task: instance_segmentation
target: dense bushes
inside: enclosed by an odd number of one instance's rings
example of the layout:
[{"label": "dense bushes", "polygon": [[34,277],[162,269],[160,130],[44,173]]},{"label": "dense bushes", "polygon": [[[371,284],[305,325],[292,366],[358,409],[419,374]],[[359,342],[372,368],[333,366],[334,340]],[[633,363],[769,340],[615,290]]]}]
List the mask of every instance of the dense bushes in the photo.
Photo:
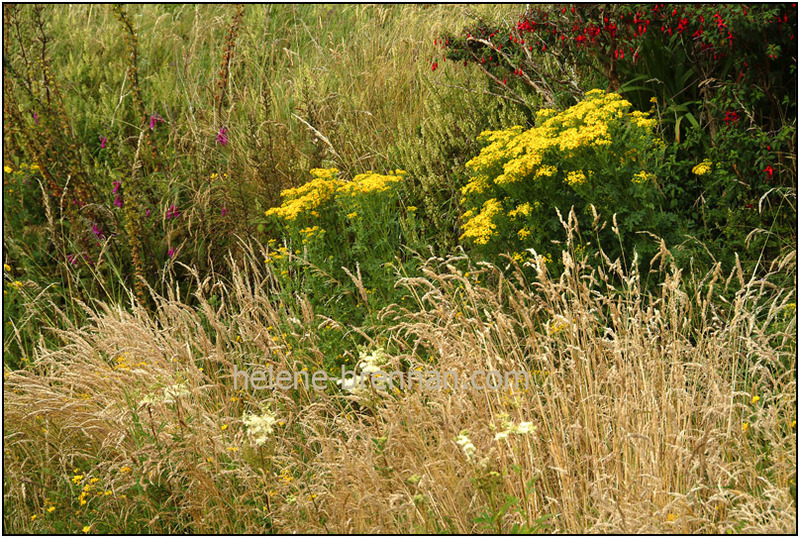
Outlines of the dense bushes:
[{"label": "dense bushes", "polygon": [[[753,269],[762,257],[773,258],[796,241],[795,213],[796,189],[796,101],[796,54],[797,10],[795,5],[732,5],[714,6],[667,4],[644,5],[564,4],[534,7],[511,26],[486,22],[468,27],[461,35],[448,34],[440,41],[446,57],[457,64],[474,63],[503,90],[516,95],[538,94],[546,104],[566,106],[580,101],[589,88],[606,87],[618,92],[640,111],[653,110],[658,133],[666,143],[663,159],[652,168],[668,210],[683,224],[671,244],[680,259],[721,259],[729,267],[737,253]],[[696,165],[707,160],[714,164],[704,173],[692,173]],[[687,242],[678,240],[680,235],[693,238]],[[631,229],[641,223],[634,218]]]}]

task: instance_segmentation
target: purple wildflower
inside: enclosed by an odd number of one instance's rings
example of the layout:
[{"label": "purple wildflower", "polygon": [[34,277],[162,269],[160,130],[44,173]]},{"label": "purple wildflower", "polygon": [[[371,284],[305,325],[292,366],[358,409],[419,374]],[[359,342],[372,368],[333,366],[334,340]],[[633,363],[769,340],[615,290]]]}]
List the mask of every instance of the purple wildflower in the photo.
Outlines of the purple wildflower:
[{"label": "purple wildflower", "polygon": [[157,114],[153,114],[150,118],[150,130],[155,129],[155,127],[158,123],[162,123],[164,121],[162,117],[161,116]]},{"label": "purple wildflower", "polygon": [[150,211],[149,207],[146,211],[146,217],[149,217],[150,215]]},{"label": "purple wildflower", "polygon": [[92,227],[92,233],[98,238],[103,238],[104,234],[97,224],[95,222]]},{"label": "purple wildflower", "polygon": [[74,266],[77,265],[77,257],[75,254],[71,254],[67,256],[67,262]]},{"label": "purple wildflower", "polygon": [[225,217],[228,213],[228,209],[226,208],[221,208],[221,216]]},{"label": "purple wildflower", "polygon": [[114,205],[117,207],[121,207],[123,206],[123,202],[119,195],[117,195],[114,201]]},{"label": "purple wildflower", "polygon": [[118,191],[121,185],[122,184],[118,181],[114,181],[113,184],[113,188],[112,192],[113,194],[117,194]]},{"label": "purple wildflower", "polygon": [[33,117],[36,125],[38,125],[38,114],[35,112],[33,112]]},{"label": "purple wildflower", "polygon": [[218,143],[224,146],[228,143],[227,128],[223,126],[224,127],[221,127],[218,134],[216,138],[217,143]]},{"label": "purple wildflower", "polygon": [[175,205],[171,205],[168,210],[167,215],[168,219],[172,218],[176,218],[178,217],[180,213],[178,209]]},{"label": "purple wildflower", "polygon": [[168,258],[169,256],[171,259],[175,252],[175,249],[171,247],[167,250]]},{"label": "purple wildflower", "polygon": [[100,137],[100,143],[101,141],[100,148],[105,150],[107,139],[106,137]]}]

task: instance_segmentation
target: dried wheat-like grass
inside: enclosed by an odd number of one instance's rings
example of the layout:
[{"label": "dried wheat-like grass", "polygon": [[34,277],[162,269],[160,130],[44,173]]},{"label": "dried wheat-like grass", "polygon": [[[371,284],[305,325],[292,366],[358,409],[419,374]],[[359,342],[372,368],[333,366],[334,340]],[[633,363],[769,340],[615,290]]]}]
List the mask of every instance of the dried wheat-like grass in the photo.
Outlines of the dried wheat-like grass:
[{"label": "dried wheat-like grass", "polygon": [[[4,524],[8,532],[20,532],[51,490],[70,478],[71,469],[89,464],[115,493],[139,486],[166,492],[160,500],[146,493],[119,505],[119,521],[147,517],[152,531],[390,533],[511,531],[514,524],[549,532],[663,533],[728,532],[787,533],[796,527],[795,505],[790,492],[795,480],[796,342],[794,291],[776,288],[770,281],[773,273],[794,273],[793,253],[765,277],[748,279],[736,268],[727,278],[718,267],[698,280],[669,264],[666,248],[659,256],[664,279],[656,296],[643,289],[637,270],[608,259],[601,269],[585,265],[567,245],[562,275],[550,275],[542,258],[536,260],[537,277],[530,283],[518,272],[504,273],[491,265],[469,266],[466,258],[430,258],[418,276],[397,279],[418,301],[413,309],[391,306],[381,313],[386,328],[380,337],[391,357],[389,367],[410,371],[428,367],[457,372],[525,370],[534,382],[522,390],[397,390],[368,401],[346,396],[338,389],[243,393],[234,389],[230,369],[272,365],[290,370],[323,365],[314,325],[325,325],[300,298],[294,304],[277,301],[274,277],[261,271],[255,251],[227,285],[196,276],[198,307],[190,308],[175,297],[157,298],[154,313],[107,306],[95,312],[90,325],[62,335],[67,344],[58,349],[41,349],[29,370],[5,373],[5,499],[9,507]],[[267,447],[252,447],[240,419],[245,411],[257,412],[265,403],[280,421]],[[506,421],[534,423],[534,433],[495,438]],[[476,449],[474,460],[466,456],[454,439],[465,429]],[[175,385],[189,390],[174,403],[159,402],[157,396]],[[295,349],[275,327],[294,327]],[[512,509],[500,510],[509,495],[519,500]],[[214,292],[223,298],[214,306],[206,299]]]}]

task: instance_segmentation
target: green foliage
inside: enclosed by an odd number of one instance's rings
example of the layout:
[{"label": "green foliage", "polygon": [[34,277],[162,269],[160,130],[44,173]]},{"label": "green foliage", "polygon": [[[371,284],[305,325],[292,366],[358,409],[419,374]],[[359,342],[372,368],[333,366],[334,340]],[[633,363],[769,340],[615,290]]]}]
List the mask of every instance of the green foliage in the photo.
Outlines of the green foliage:
[{"label": "green foliage", "polygon": [[459,228],[459,202],[460,190],[468,181],[469,171],[464,164],[480,150],[478,135],[486,129],[500,129],[508,125],[533,125],[533,109],[511,100],[499,97],[483,79],[475,79],[467,88],[451,84],[457,77],[444,65],[438,76],[449,78],[442,86],[433,86],[424,103],[424,118],[422,122],[404,121],[392,157],[393,161],[409,173],[408,203],[419,205],[419,216],[426,241],[441,252],[448,252],[458,244]]}]

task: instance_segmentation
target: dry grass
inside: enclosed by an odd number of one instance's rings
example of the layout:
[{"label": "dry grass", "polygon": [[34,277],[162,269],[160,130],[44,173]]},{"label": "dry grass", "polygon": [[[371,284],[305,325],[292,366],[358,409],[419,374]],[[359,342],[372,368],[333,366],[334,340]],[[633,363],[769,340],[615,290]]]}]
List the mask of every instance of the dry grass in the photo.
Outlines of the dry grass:
[{"label": "dry grass", "polygon": [[[399,278],[397,285],[415,290],[416,306],[386,308],[380,343],[389,349],[393,366],[407,370],[429,366],[462,372],[525,369],[536,382],[526,391],[402,391],[359,402],[331,386],[327,391],[235,392],[230,376],[232,368],[272,364],[291,370],[323,364],[318,335],[334,322],[316,318],[302,297],[290,305],[276,301],[275,280],[256,263],[236,271],[232,283],[196,282],[200,308],[190,309],[174,298],[161,298],[154,316],[105,306],[94,314],[90,325],[64,335],[69,344],[57,349],[41,349],[28,370],[5,373],[4,531],[9,532],[74,532],[89,524],[91,532],[304,532],[371,533],[512,531],[515,523],[540,532],[669,533],[709,532],[790,533],[796,529],[796,505],[791,493],[796,479],[796,320],[794,291],[775,288],[769,280],[714,272],[698,280],[681,275],[662,254],[660,295],[645,294],[638,274],[608,260],[603,270],[590,269],[566,250],[562,275],[549,275],[542,260],[534,283],[508,279],[490,265],[461,270],[469,262],[456,258],[427,260],[422,277]],[[270,443],[259,449],[251,447],[240,417],[266,401],[280,422]],[[533,421],[535,433],[493,440],[505,413],[512,422]],[[142,402],[144,397],[183,382],[191,393],[172,404]],[[466,429],[477,450],[471,462],[454,441]],[[77,496],[90,478],[99,478],[92,488],[112,493],[91,494],[83,507]],[[769,273],[795,274],[794,252]],[[222,297],[213,307],[208,299],[212,292]],[[76,467],[84,479],[73,484]],[[508,498],[518,501],[503,511]]]}]

